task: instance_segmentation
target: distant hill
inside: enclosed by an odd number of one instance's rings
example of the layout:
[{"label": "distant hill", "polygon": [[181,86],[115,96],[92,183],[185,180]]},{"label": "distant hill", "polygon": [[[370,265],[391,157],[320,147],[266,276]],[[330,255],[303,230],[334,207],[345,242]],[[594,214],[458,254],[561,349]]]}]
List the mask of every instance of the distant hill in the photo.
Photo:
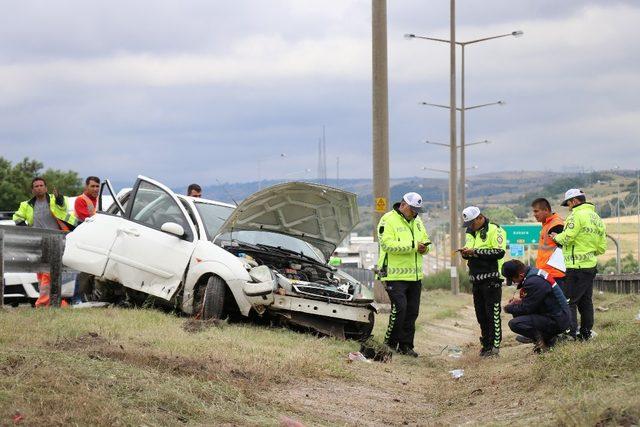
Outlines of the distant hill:
[{"label": "distant hill", "polygon": [[[514,199],[543,185],[550,183],[566,174],[551,172],[528,172],[519,171],[512,172],[484,174],[468,177],[468,187],[467,194],[470,199],[481,198],[496,199]],[[407,177],[391,179],[391,201],[399,201],[405,192],[414,191],[419,192],[426,202],[440,202],[448,197],[448,178],[434,178]],[[227,183],[203,186],[203,196],[212,199],[232,203],[234,198],[238,202],[262,188],[284,182],[283,180],[269,180],[260,182]],[[359,206],[368,206],[373,204],[372,185],[372,179],[328,179],[324,184],[340,188],[357,194]],[[320,182],[317,180],[300,180],[308,182]],[[174,190],[184,192],[183,186]]]}]

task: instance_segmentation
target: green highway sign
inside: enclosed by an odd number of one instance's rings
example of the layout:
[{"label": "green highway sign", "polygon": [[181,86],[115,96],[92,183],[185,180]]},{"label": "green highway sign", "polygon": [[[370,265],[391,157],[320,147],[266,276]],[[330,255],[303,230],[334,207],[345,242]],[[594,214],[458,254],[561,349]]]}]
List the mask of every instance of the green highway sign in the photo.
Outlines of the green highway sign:
[{"label": "green highway sign", "polygon": [[537,244],[539,239],[539,235],[542,227],[540,223],[532,224],[501,225],[501,227],[506,230],[507,239],[507,243],[512,244]]}]

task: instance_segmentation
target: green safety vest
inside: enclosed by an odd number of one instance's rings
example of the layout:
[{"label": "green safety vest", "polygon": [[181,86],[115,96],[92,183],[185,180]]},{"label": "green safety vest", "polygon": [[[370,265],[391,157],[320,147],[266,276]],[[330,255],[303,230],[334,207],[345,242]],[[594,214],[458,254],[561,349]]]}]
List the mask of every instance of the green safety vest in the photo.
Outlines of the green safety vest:
[{"label": "green safety vest", "polygon": [[489,280],[494,281],[502,281],[501,270],[506,250],[506,239],[505,230],[498,225],[490,222],[489,219],[485,219],[485,224],[479,230],[473,231],[467,228],[464,248],[473,248],[476,252],[475,256],[466,258],[468,265],[470,278],[472,282],[480,282]]},{"label": "green safety vest", "polygon": [[[380,219],[377,230],[379,246],[379,255],[377,264],[380,281],[414,281],[421,280],[423,276],[422,259],[423,255],[418,252],[418,243],[426,243],[430,241],[423,223],[419,216],[408,222],[403,215],[394,209],[386,214]],[[428,245],[425,255],[429,249]]]},{"label": "green safety vest", "polygon": [[[62,196],[63,204],[58,206],[55,196],[53,194],[49,194],[49,204],[51,212],[54,217],[59,223],[61,229],[68,228],[66,231],[72,230],[77,226],[78,222],[76,217],[67,211],[68,202],[66,197]],[[33,226],[34,222],[34,209],[36,198],[34,197],[27,201],[21,202],[19,209],[13,214],[13,221],[17,224],[24,222],[29,226]],[[64,224],[60,224],[61,221]]]},{"label": "green safety vest", "polygon": [[572,209],[570,214],[566,219],[563,232],[555,236],[554,241],[562,246],[563,255],[566,267],[575,269],[584,268],[594,268],[597,264],[596,256],[604,254],[607,248],[606,237],[606,230],[605,225],[595,210],[595,206],[590,203],[582,203]]},{"label": "green safety vest", "polygon": [[329,265],[334,266],[340,266],[342,262],[341,258],[332,256],[329,259]]}]

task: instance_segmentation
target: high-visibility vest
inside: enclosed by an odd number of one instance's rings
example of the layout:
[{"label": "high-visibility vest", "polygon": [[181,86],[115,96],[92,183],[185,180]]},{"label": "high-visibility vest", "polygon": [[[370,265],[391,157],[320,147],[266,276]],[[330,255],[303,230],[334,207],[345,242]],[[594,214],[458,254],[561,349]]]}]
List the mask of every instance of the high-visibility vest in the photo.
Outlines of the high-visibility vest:
[{"label": "high-visibility vest", "polygon": [[[78,197],[83,199],[86,203],[87,209],[89,214],[88,217],[92,217],[96,212],[96,207],[94,203],[90,197],[89,197],[84,193],[83,193]],[[76,217],[79,217],[78,213],[76,211]]]},{"label": "high-visibility vest", "polygon": [[556,236],[554,240],[562,246],[565,264],[568,269],[573,269],[592,268],[597,266],[597,256],[604,254],[607,248],[605,224],[596,212],[593,204],[586,202],[572,208],[570,215],[566,218],[564,231]]},{"label": "high-visibility vest", "polygon": [[548,265],[548,261],[558,246],[549,235],[550,230],[559,225],[564,225],[564,220],[556,213],[551,214],[543,224],[540,233],[539,243],[536,261],[536,268],[544,270],[549,273],[550,276],[554,278],[561,278],[565,276],[564,272]]},{"label": "high-visibility vest", "polygon": [[[62,206],[57,205],[55,196],[52,194],[48,194],[49,205],[51,214],[57,222],[61,231],[72,231],[77,225],[77,218],[73,215],[67,212],[68,201],[66,197],[62,196],[64,198],[64,202]],[[34,197],[27,201],[21,202],[19,209],[13,214],[13,220],[16,224],[25,223],[29,226],[33,226],[34,220],[34,209],[36,197]]]},{"label": "high-visibility vest", "polygon": [[[423,279],[422,261],[424,255],[418,252],[418,243],[426,243],[430,241],[423,223],[419,216],[410,221],[406,220],[402,214],[395,210],[396,205],[393,210],[383,215],[378,225],[379,258],[377,264],[380,281],[416,281]],[[427,246],[426,254],[429,248]]]}]

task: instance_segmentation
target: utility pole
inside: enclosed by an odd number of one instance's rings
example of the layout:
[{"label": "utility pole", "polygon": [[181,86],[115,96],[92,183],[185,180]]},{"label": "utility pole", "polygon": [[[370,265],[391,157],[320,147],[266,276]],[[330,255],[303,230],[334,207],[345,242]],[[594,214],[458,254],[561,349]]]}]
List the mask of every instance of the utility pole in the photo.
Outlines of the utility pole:
[{"label": "utility pole", "polygon": [[637,175],[637,195],[636,199],[637,207],[637,213],[638,233],[638,246],[637,250],[638,272],[640,272],[640,170],[638,170]]},{"label": "utility pole", "polygon": [[[389,154],[388,131],[388,86],[387,53],[387,21],[386,0],[372,0],[372,152],[373,174],[373,239],[377,242],[377,225],[388,208],[389,192]],[[383,303],[390,303],[389,298],[380,281],[374,281],[374,297],[376,301]]]},{"label": "utility pole", "polygon": [[459,292],[459,282],[457,269],[458,265],[458,253],[453,251],[459,247],[458,240],[459,235],[457,198],[457,179],[458,175],[456,133],[456,43],[455,0],[450,0],[450,168],[449,195],[450,217],[450,232],[451,250],[450,254],[451,260],[451,292],[456,296]]},{"label": "utility pole", "polygon": [[[383,214],[387,211],[389,202],[389,155],[388,132],[388,81],[387,58],[387,21],[386,0],[372,0],[372,86],[373,91],[372,126],[373,145],[372,149],[373,159],[373,199],[374,204],[373,217],[373,223],[375,228]],[[374,229],[374,240],[377,240],[377,234]]]}]

